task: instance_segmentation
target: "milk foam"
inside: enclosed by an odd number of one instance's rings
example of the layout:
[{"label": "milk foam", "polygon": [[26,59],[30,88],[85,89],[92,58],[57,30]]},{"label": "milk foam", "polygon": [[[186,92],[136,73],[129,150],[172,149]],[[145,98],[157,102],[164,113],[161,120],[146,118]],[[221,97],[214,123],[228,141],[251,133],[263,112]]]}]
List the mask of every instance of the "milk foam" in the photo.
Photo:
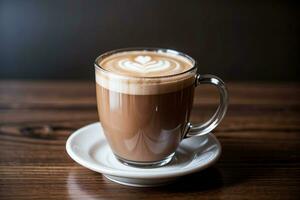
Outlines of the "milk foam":
[{"label": "milk foam", "polygon": [[[186,73],[182,73],[192,68],[194,63],[190,60],[182,56],[166,53],[147,51],[128,51],[111,55],[101,60],[99,64],[102,68],[96,67],[96,82],[101,86],[112,91],[137,95],[145,95],[165,93],[180,90],[194,83],[195,70]],[[175,76],[169,76],[171,75],[177,75]]]},{"label": "milk foam", "polygon": [[99,63],[102,68],[108,71],[123,75],[139,77],[148,77],[165,76],[177,74],[186,71],[192,67],[193,63],[188,59],[182,56],[176,55],[169,53],[156,52],[148,51],[126,51],[128,52],[117,53],[112,55],[105,58]]}]

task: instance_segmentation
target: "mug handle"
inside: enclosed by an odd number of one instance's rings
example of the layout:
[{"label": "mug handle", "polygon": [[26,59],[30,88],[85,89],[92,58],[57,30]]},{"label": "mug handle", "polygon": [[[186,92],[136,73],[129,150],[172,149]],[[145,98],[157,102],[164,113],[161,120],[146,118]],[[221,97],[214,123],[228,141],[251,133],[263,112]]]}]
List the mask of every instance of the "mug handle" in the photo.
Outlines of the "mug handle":
[{"label": "mug handle", "polygon": [[206,122],[205,123],[201,123],[193,124],[190,122],[187,123],[183,137],[184,140],[184,138],[188,138],[194,136],[202,136],[207,134],[211,132],[221,121],[225,115],[227,110],[228,104],[228,93],[225,84],[221,79],[216,76],[208,74],[207,75],[203,75],[197,74],[196,76],[195,85],[196,87],[200,85],[201,84],[210,84],[214,85],[218,88],[220,95],[220,103],[216,111],[212,117]]}]

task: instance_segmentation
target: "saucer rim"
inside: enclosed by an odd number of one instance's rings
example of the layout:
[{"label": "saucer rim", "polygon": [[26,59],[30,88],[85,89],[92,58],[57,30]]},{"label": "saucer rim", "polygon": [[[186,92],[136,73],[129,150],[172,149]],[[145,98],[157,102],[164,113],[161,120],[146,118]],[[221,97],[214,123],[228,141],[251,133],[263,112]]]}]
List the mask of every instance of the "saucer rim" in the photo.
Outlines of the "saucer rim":
[{"label": "saucer rim", "polygon": [[[215,163],[219,158],[222,152],[221,144],[215,136],[211,133],[208,134],[208,137],[211,137],[217,145],[217,149],[214,157],[210,160],[202,165],[196,166],[197,167],[192,167],[177,171],[158,172],[154,172],[150,174],[140,174],[143,172],[123,171],[106,167],[100,164],[92,163],[79,156],[73,151],[72,144],[75,138],[87,129],[93,128],[100,125],[100,129],[102,126],[100,122],[95,122],[84,126],[78,129],[69,136],[66,143],[66,150],[69,156],[76,162],[82,166],[96,172],[103,174],[127,178],[141,178],[148,179],[167,178],[178,177],[193,173],[207,168]],[[103,136],[106,142],[106,139],[104,135],[102,131]],[[163,166],[159,168],[165,168]],[[142,170],[147,170],[146,168]]]}]

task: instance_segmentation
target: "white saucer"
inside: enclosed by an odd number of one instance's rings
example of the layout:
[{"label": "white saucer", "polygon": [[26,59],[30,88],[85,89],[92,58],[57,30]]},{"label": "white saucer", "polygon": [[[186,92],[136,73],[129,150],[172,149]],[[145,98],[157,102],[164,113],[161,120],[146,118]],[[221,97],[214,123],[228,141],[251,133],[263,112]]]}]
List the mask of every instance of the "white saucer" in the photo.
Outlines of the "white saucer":
[{"label": "white saucer", "polygon": [[74,161],[87,168],[103,174],[107,178],[112,181],[125,185],[139,187],[147,187],[163,185],[174,181],[176,178],[205,169],[214,163],[219,157],[221,153],[221,148],[220,144],[213,134],[208,134],[207,136],[195,137],[183,140],[177,150],[174,158],[168,165],[156,168],[149,168],[145,169],[127,166],[119,162],[114,156],[106,140],[102,130],[101,124],[97,122],[86,126],[74,132],[67,140],[66,147],[67,152]]}]

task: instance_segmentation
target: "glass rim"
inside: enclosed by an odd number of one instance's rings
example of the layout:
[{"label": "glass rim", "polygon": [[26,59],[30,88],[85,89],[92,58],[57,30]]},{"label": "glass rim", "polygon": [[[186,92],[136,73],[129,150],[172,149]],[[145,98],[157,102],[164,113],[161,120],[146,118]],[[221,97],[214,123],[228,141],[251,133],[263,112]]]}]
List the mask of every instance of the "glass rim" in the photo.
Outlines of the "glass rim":
[{"label": "glass rim", "polygon": [[[121,48],[109,51],[106,52],[98,56],[95,60],[94,64],[95,68],[107,73],[111,74],[115,76],[119,76],[125,78],[147,79],[158,79],[174,77],[178,76],[191,72],[197,68],[196,65],[196,61],[190,56],[182,52],[175,50],[167,48],[146,47],[145,47],[131,47],[127,48]],[[193,66],[189,69],[180,73],[163,76],[144,77],[142,76],[132,76],[115,73],[111,71],[107,70],[102,67],[101,67],[99,63],[106,57],[112,55],[116,53],[126,52],[127,51],[145,51],[156,52],[167,53],[184,57],[189,60],[191,61]]]}]

